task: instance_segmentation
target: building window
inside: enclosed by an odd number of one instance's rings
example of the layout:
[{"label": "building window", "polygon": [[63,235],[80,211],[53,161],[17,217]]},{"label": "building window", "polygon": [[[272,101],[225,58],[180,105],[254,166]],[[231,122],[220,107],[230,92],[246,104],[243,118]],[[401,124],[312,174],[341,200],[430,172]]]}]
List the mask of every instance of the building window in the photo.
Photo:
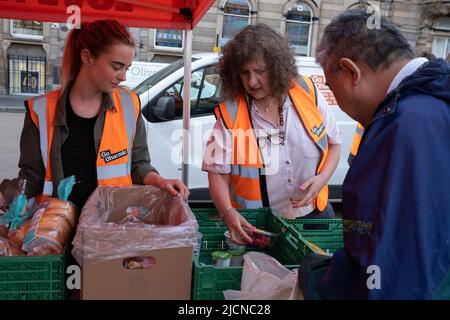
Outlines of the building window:
[{"label": "building window", "polygon": [[36,39],[38,40],[43,39],[43,23],[38,21],[10,20],[10,32],[12,36],[17,38]]},{"label": "building window", "polygon": [[46,56],[45,52],[41,46],[22,44],[13,44],[7,49],[8,69],[8,80],[9,94],[41,94],[45,93],[46,83]]},{"label": "building window", "polygon": [[450,16],[446,16],[444,17],[440,17],[435,20],[434,24],[434,28],[439,30],[450,31]]},{"label": "building window", "polygon": [[182,51],[184,47],[183,44],[183,31],[181,30],[155,29],[154,45],[155,49],[165,50],[170,51]]},{"label": "building window", "polygon": [[225,3],[223,10],[223,21],[222,32],[219,45],[222,47],[240,31],[248,25],[250,24],[250,3],[246,0],[230,0]]},{"label": "building window", "polygon": [[313,12],[310,6],[303,2],[299,2],[292,5],[288,11],[286,15],[286,35],[290,42],[292,48],[295,55],[300,56],[309,56],[311,39],[312,25]]},{"label": "building window", "polygon": [[449,37],[435,37],[433,41],[432,52],[437,58],[441,58],[446,59],[447,57],[450,53],[450,44]]}]

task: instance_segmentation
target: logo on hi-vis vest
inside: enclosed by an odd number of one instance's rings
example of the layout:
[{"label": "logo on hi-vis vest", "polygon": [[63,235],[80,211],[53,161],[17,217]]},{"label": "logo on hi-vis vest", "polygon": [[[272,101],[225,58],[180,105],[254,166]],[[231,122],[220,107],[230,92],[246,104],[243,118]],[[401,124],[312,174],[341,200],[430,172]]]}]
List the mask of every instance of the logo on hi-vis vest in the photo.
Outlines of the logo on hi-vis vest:
[{"label": "logo on hi-vis vest", "polygon": [[123,157],[127,155],[128,153],[127,149],[125,149],[113,154],[111,154],[110,150],[105,151],[101,151],[100,154],[101,158],[103,158],[105,162],[105,164]]},{"label": "logo on hi-vis vest", "polygon": [[323,131],[325,127],[323,123],[322,123],[318,129],[315,125],[312,129],[311,128],[312,133],[319,137]]}]

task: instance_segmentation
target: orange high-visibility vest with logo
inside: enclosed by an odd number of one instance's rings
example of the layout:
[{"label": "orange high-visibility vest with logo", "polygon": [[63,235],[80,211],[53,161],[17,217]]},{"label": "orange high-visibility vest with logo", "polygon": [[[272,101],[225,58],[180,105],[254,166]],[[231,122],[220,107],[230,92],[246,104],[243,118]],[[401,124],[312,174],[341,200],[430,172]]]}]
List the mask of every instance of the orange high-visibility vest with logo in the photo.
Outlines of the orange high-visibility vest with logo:
[{"label": "orange high-visibility vest with logo", "polygon": [[[216,118],[222,118],[226,128],[231,132],[233,149],[230,180],[230,196],[233,207],[253,209],[269,205],[265,183],[265,176],[260,172],[264,167],[263,158],[254,131],[248,111],[246,97],[239,96],[232,100],[222,102],[215,110]],[[311,80],[306,77],[298,77],[289,91],[289,95],[304,127],[323,155],[315,173],[319,174],[322,170],[328,153],[328,145],[327,134],[323,119],[317,107],[315,88]],[[323,211],[328,205],[328,186],[326,185],[318,194],[313,203],[318,210]]]},{"label": "orange high-visibility vest with logo", "polygon": [[363,126],[359,123],[358,122],[355,132],[354,137],[352,143],[350,152],[349,156],[347,160],[348,164],[351,165],[353,161],[357,154],[362,137],[364,130]]},{"label": "orange high-visibility vest with logo", "polygon": [[[140,107],[138,97],[133,93],[129,93],[116,89],[112,94],[116,110],[110,109],[105,112],[105,120],[98,154],[96,162],[98,185],[105,186],[132,186],[131,171],[131,153],[136,130],[136,124],[138,119]],[[39,130],[41,155],[43,160],[46,172],[43,190],[42,194],[36,198],[37,203],[47,200],[52,196],[54,189],[58,186],[53,186],[50,156],[54,133],[54,120],[56,112],[57,102],[60,95],[60,90],[56,90],[40,96],[31,99],[27,101],[28,111],[33,122]]]}]

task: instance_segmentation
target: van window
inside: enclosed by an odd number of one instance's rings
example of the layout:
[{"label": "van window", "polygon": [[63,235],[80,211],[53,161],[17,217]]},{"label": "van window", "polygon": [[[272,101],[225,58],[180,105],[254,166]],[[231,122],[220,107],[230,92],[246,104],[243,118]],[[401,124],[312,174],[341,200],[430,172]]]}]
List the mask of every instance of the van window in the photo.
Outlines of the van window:
[{"label": "van window", "polygon": [[[214,107],[218,105],[220,101],[220,76],[216,69],[216,66],[209,66],[192,72],[191,77],[190,93],[191,103],[191,117],[203,116],[213,114]],[[181,119],[183,115],[183,102],[185,86],[184,83],[184,79],[180,79],[164,91],[158,98],[162,96],[169,96],[174,98],[175,102],[175,119]],[[149,117],[149,121],[154,122],[161,122],[161,119],[151,119],[154,117]],[[151,101],[149,106],[150,110],[155,103],[156,106],[156,101]]]},{"label": "van window", "polygon": [[[160,70],[145,80],[137,86],[134,90],[138,95],[140,95],[145,92],[147,91],[157,83],[168,76],[184,66],[184,61],[185,60],[181,59],[173,63]],[[199,59],[192,58],[192,62],[193,62]]]}]

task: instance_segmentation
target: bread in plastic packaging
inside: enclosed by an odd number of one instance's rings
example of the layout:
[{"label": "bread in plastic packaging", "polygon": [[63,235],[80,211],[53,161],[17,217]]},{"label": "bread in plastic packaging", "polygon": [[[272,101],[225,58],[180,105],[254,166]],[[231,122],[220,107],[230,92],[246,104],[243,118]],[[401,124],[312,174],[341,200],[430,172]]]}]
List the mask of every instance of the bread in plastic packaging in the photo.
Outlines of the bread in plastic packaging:
[{"label": "bread in plastic packaging", "polygon": [[19,247],[22,245],[23,239],[29,228],[30,220],[33,215],[34,211],[32,209],[28,209],[27,204],[28,204],[25,193],[26,180],[21,180],[20,183],[22,186],[21,193],[15,196],[7,212],[6,212],[0,216],[0,235],[9,238],[15,245]]},{"label": "bread in plastic packaging", "polygon": [[72,176],[61,181],[58,187],[58,197],[61,199],[52,198],[38,207],[32,218],[29,230],[24,239],[22,249],[30,255],[60,254],[63,250],[76,224],[77,216],[77,211],[75,206],[71,203],[66,201],[76,180]]},{"label": "bread in plastic packaging", "polygon": [[8,237],[9,230],[7,226],[1,225],[0,226],[0,237]]},{"label": "bread in plastic packaging", "polygon": [[61,253],[68,240],[71,233],[76,223],[76,208],[68,202],[52,198],[36,211],[32,219],[29,231],[24,239],[23,250],[32,255],[36,255],[57,254]]},{"label": "bread in plastic packaging", "polygon": [[20,256],[25,254],[20,248],[20,247],[11,242],[9,239],[0,236],[0,256]]},{"label": "bread in plastic packaging", "polygon": [[13,242],[16,245],[20,247],[22,246],[23,242],[24,239],[30,228],[31,223],[31,219],[26,221],[18,228],[16,229],[10,229],[8,233],[8,237],[12,243]]}]

